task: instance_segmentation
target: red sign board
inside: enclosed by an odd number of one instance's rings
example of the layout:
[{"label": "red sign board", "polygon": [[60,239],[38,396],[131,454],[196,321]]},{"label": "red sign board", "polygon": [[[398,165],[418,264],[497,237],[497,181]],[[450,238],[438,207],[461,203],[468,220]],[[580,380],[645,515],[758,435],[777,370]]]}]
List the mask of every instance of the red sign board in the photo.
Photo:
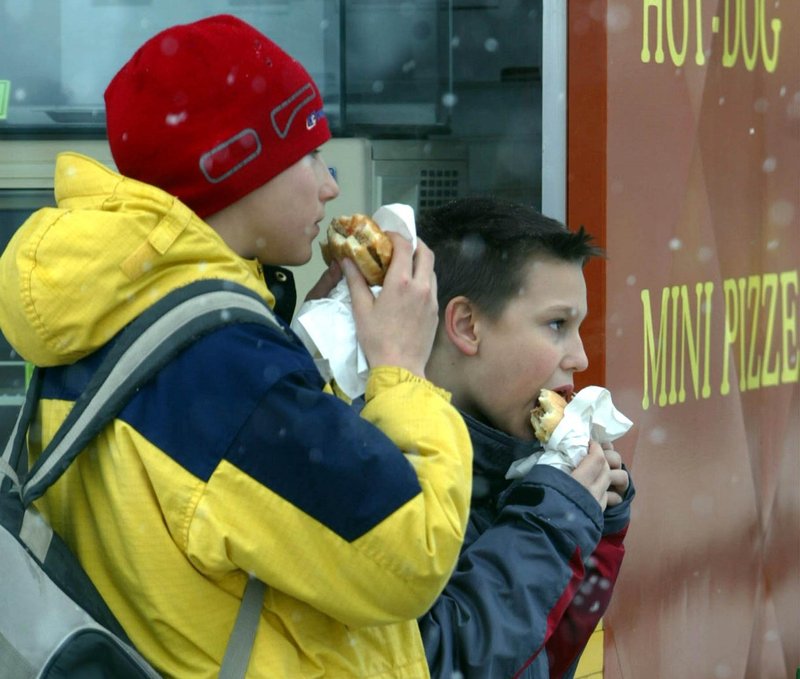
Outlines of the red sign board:
[{"label": "red sign board", "polygon": [[[591,376],[604,379],[621,411],[635,422],[635,429],[618,443],[638,487],[623,570],[606,620],[605,679],[653,677],[792,678],[800,664],[800,45],[800,2],[770,0],[611,0],[570,3],[570,151],[569,218],[604,236],[608,257],[601,272],[589,278],[603,289],[601,317],[603,370]],[[591,112],[602,108],[602,130]]]}]

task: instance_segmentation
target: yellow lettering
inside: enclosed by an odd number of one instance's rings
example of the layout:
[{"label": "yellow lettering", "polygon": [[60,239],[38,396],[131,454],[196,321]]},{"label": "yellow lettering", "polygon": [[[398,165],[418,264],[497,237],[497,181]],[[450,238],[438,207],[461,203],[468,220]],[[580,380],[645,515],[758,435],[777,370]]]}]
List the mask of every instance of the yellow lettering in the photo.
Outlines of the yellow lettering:
[{"label": "yellow lettering", "polygon": [[667,32],[667,39],[670,55],[674,64],[679,67],[683,65],[688,48],[689,20],[689,13],[688,0],[683,0],[683,7],[682,11],[683,17],[683,39],[680,51],[677,50],[675,44],[675,36],[673,26],[673,0],[667,0],[667,18],[666,22]]},{"label": "yellow lettering", "polygon": [[755,5],[753,15],[752,38],[752,45],[748,47],[747,24],[747,0],[738,0],[739,10],[741,13],[741,20],[739,24],[741,28],[741,39],[742,53],[746,69],[753,72],[758,57],[759,43],[759,29],[758,25],[759,21],[759,15],[758,8],[759,0],[755,0]]},{"label": "yellow lettering", "polygon": [[677,339],[677,328],[678,300],[680,289],[676,286],[672,286],[671,291],[672,309],[670,355],[670,386],[668,403],[673,404],[677,403],[676,377]]},{"label": "yellow lettering", "polygon": [[779,384],[779,368],[780,354],[777,353],[774,364],[774,370],[770,370],[769,361],[773,339],[775,313],[777,306],[778,293],[777,289],[778,283],[778,278],[777,274],[771,273],[763,276],[761,292],[761,305],[765,306],[765,299],[769,292],[769,300],[767,304],[767,320],[764,347],[764,359],[762,364],[761,381],[761,386],[773,386]]},{"label": "yellow lettering", "polygon": [[665,405],[667,401],[665,382],[666,382],[666,358],[664,354],[666,350],[667,328],[667,313],[670,291],[669,287],[662,290],[661,308],[657,349],[654,333],[649,290],[641,290],[641,299],[643,307],[644,359],[644,366],[643,375],[644,385],[642,406],[646,411],[650,405],[650,398],[648,394],[648,375],[650,375],[652,399],[655,404],[657,392],[659,405]]},{"label": "yellow lettering", "polygon": [[[782,299],[782,358],[781,383],[797,382],[800,375],[800,350],[798,346],[798,321],[797,317],[798,301],[798,271],[794,270],[780,273],[780,283]],[[792,295],[790,288],[794,291]]]},{"label": "yellow lettering", "polygon": [[663,41],[662,37],[663,25],[663,0],[643,0],[643,36],[641,58],[642,63],[649,63],[651,58],[649,46],[650,30],[650,9],[654,9],[656,13],[656,42],[655,59],[656,63],[663,63],[664,59]]},{"label": "yellow lettering", "polygon": [[[738,58],[740,35],[740,21],[739,4],[740,0],[724,0],[723,39],[723,51],[722,60],[723,66],[728,67],[734,66]],[[731,12],[730,5],[734,3],[733,16],[733,28],[731,28]],[[733,45],[729,46],[729,36],[733,36]]]},{"label": "yellow lettering", "polygon": [[[732,385],[742,392],[800,381],[800,269],[781,272],[756,274],[722,280],[722,292],[724,304],[722,370],[719,392],[723,397],[731,393]],[[661,289],[661,311],[652,309],[650,290],[640,292],[643,311],[643,409],[686,402],[687,398],[704,399],[711,397],[711,354],[713,317],[712,302],[715,286],[711,281],[694,283],[694,299],[690,299],[690,285],[673,285]]]},{"label": "yellow lettering", "polygon": [[746,318],[746,285],[747,281],[744,277],[737,280],[738,285],[739,299],[738,298],[739,312],[738,316],[739,320],[738,336],[739,340],[738,344],[739,348],[739,364],[738,368],[739,380],[739,390],[743,393],[746,389],[746,370],[745,366],[746,348],[745,336]]},{"label": "yellow lettering", "polygon": [[757,355],[756,349],[759,345],[757,339],[760,326],[759,319],[761,288],[761,277],[757,275],[750,275],[747,280],[746,309],[752,305],[752,318],[750,333],[750,341],[746,377],[746,385],[748,390],[758,389],[760,385],[761,359],[761,355]]},{"label": "yellow lettering", "polygon": [[695,18],[696,40],[695,63],[701,66],[705,64],[705,55],[703,47],[702,22],[702,0],[695,0]]},{"label": "yellow lettering", "polygon": [[730,391],[729,371],[731,358],[731,348],[737,338],[739,323],[738,319],[739,311],[737,289],[737,285],[735,279],[725,279],[723,282],[723,289],[725,301],[725,313],[723,355],[723,372],[720,393],[726,396]]},{"label": "yellow lettering", "polygon": [[[741,55],[744,66],[748,71],[754,71],[760,59],[766,72],[772,73],[776,71],[779,59],[782,24],[781,18],[768,18],[767,0],[717,0],[711,20],[711,31],[715,34],[721,33],[722,45],[721,63],[725,68],[732,68],[737,64]],[[695,40],[694,62],[699,66],[705,66],[707,59],[703,39],[704,13],[703,0],[694,0],[694,9],[692,13],[692,0],[642,0],[642,45],[640,58],[643,63],[648,63],[652,60],[659,64],[665,63],[664,34],[671,63],[680,68],[685,65],[693,32]],[[691,21],[695,24],[692,33]],[[656,48],[651,52],[651,43]],[[775,2],[773,6],[778,7],[780,3]]]},{"label": "yellow lettering", "polygon": [[[701,299],[703,284],[698,282],[695,287],[696,297],[695,323],[693,329],[688,293],[688,285],[680,288],[682,315],[681,352],[681,364],[680,387],[678,397],[679,402],[684,402],[686,397],[685,382],[686,367],[685,369],[686,348],[688,344],[689,367],[691,375],[695,399],[699,398],[700,392],[700,349],[701,327],[700,321],[702,308]],[[707,379],[707,368],[709,359],[708,349],[709,345],[706,341],[706,352],[704,356],[705,375]],[[708,384],[703,384],[703,396],[708,397]],[[710,309],[706,309],[706,318],[708,318]]]},{"label": "yellow lettering", "polygon": [[705,337],[704,354],[705,358],[704,365],[704,370],[703,389],[702,394],[704,398],[708,398],[711,392],[710,381],[710,344],[711,334],[710,330],[712,310],[711,297],[714,287],[714,283],[709,281],[704,284],[703,288],[705,300],[703,307],[703,312],[705,315]]},{"label": "yellow lettering", "polygon": [[762,59],[767,72],[773,73],[777,68],[780,38],[780,33],[782,25],[780,19],[774,18],[770,21],[773,37],[773,50],[771,56],[767,52],[766,20],[764,0],[761,0],[761,9],[762,15],[760,21],[760,38]]}]

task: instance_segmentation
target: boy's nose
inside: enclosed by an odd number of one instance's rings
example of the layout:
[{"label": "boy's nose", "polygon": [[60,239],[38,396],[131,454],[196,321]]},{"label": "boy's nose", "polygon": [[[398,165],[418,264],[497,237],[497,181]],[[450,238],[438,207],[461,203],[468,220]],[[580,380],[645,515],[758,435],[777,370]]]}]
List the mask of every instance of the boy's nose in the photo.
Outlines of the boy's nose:
[{"label": "boy's nose", "polygon": [[588,367],[588,358],[585,351],[582,340],[578,337],[571,346],[569,351],[565,357],[563,364],[565,368],[575,372],[580,372],[586,370]]},{"label": "boy's nose", "polygon": [[330,169],[326,169],[325,176],[321,192],[322,200],[327,202],[327,201],[335,199],[339,195],[340,191],[339,185]]}]

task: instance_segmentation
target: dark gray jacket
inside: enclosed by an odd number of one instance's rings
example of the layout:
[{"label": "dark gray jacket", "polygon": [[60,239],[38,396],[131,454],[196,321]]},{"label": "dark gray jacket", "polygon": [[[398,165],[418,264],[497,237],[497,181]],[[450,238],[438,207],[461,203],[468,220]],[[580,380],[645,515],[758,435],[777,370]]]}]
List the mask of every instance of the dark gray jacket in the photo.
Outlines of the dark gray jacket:
[{"label": "dark gray jacket", "polygon": [[464,415],[474,444],[473,500],[466,538],[455,572],[434,607],[419,620],[432,679],[482,679],[572,677],[581,653],[608,605],[624,554],[623,540],[629,522],[631,502],[635,492],[631,484],[622,503],[603,512],[587,490],[563,471],[546,465],[535,465],[525,478],[510,482],[504,476],[511,463],[536,451],[539,444],[517,440]]}]

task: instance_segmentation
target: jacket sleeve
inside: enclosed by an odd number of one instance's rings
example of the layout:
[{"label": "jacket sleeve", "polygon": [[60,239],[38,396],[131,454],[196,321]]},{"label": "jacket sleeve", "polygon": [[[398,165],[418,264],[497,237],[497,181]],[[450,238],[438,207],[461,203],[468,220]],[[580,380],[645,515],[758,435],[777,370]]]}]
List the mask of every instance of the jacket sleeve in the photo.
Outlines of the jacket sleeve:
[{"label": "jacket sleeve", "polygon": [[236,350],[237,362],[223,367],[194,356],[192,364],[207,367],[192,397],[196,403],[206,396],[219,410],[205,419],[194,416],[195,442],[213,441],[208,450],[193,449],[190,460],[200,480],[193,499],[173,529],[194,565],[210,577],[221,579],[240,570],[354,628],[417,618],[433,603],[453,570],[464,536],[469,507],[472,449],[466,427],[444,391],[400,368],[383,367],[372,370],[367,385],[366,404],[360,414],[327,390],[305,349],[276,338],[259,337],[264,331],[238,327],[226,331],[218,342],[236,345],[215,347],[213,338],[199,342],[216,358]]},{"label": "jacket sleeve", "polygon": [[562,471],[544,465],[534,466],[525,478],[511,485],[499,498],[497,519],[479,535],[475,523],[471,521],[465,548],[449,583],[431,610],[419,620],[432,678],[448,679],[458,673],[467,679],[510,677],[533,661],[543,647],[584,577],[586,559],[594,550],[601,536],[603,520],[599,505],[583,487]]},{"label": "jacket sleeve", "polygon": [[572,678],[581,654],[609,605],[625,553],[623,542],[629,525],[631,503],[636,492],[631,479],[623,501],[605,511],[603,536],[587,563],[585,576],[579,590],[575,595],[546,645],[547,653],[550,663],[550,676],[554,678]]}]

